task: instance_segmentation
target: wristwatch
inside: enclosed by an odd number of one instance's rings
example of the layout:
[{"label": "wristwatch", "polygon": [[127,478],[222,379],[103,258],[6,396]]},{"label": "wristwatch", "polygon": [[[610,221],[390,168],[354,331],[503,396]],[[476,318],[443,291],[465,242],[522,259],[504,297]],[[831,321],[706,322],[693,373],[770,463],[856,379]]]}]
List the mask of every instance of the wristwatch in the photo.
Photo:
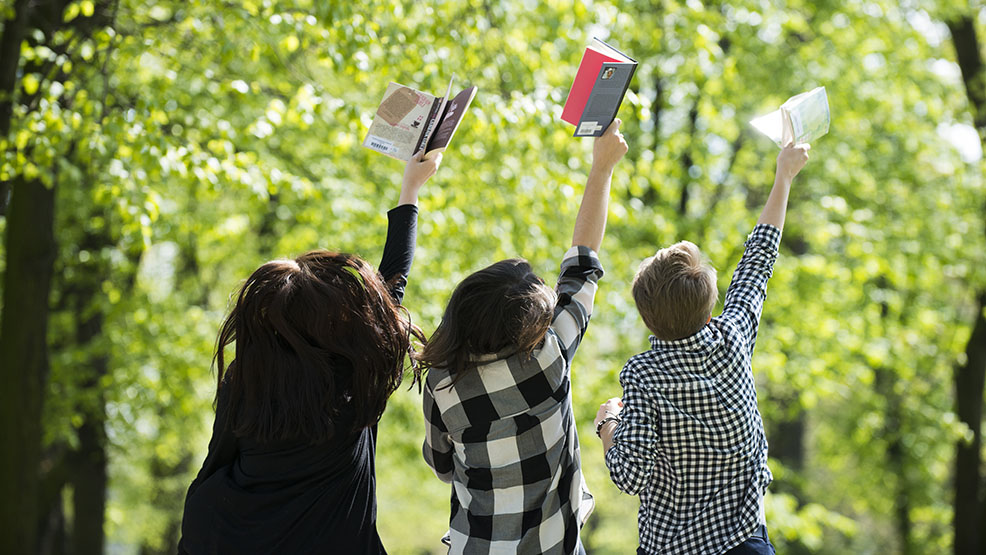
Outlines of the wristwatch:
[{"label": "wristwatch", "polygon": [[620,423],[621,419],[620,417],[611,413],[606,413],[609,415],[600,420],[596,426],[596,433],[597,437],[601,437],[601,430],[604,425],[609,422],[613,422]]}]

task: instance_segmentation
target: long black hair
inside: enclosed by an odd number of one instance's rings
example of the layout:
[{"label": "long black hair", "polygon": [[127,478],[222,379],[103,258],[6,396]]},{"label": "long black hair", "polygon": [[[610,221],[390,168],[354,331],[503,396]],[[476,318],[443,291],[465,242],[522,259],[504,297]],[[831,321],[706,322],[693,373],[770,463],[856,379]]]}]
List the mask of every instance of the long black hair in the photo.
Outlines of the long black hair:
[{"label": "long black hair", "polygon": [[[220,330],[214,360],[218,367],[218,388],[229,388],[227,410],[234,434],[264,442],[282,439],[305,439],[315,442],[327,440],[338,433],[357,431],[378,422],[388,399],[404,379],[405,356],[412,352],[411,337],[423,340],[423,335],[393,298],[383,280],[369,264],[355,255],[320,250],[309,252],[293,260],[274,260],[258,268],[242,286],[235,304]],[[351,429],[336,429],[341,406],[348,405],[346,412],[355,415]],[[226,367],[224,348],[235,342],[235,359]],[[420,379],[420,371],[412,360],[415,381]]]}]

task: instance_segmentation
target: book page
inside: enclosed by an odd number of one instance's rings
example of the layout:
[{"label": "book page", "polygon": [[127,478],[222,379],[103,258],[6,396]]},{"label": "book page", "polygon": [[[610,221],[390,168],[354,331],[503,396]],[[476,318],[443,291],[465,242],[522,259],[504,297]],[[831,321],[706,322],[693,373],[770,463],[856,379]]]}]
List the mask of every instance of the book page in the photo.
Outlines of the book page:
[{"label": "book page", "polygon": [[476,93],[476,87],[471,87],[464,90],[459,93],[449,101],[447,108],[437,129],[429,141],[426,155],[431,152],[446,149],[462,118]]},{"label": "book page", "polygon": [[808,143],[824,135],[828,132],[830,121],[830,115],[825,88],[819,87],[812,90],[789,98],[778,110],[751,120],[750,124],[759,131],[770,138],[780,147],[792,142],[796,144]]},{"label": "book page", "polygon": [[829,128],[830,116],[825,87],[819,87],[808,92],[793,97],[782,105],[782,109],[788,114],[795,144],[807,143],[826,134]]},{"label": "book page", "polygon": [[431,137],[436,131],[445,115],[450,97],[455,76],[453,73],[448,84],[447,89],[444,95],[436,101],[432,111],[429,115],[427,127],[425,131],[422,135],[414,151],[414,153],[430,144]]},{"label": "book page", "polygon": [[756,118],[750,121],[750,124],[756,129],[768,137],[780,147],[782,147],[783,131],[783,117],[782,110],[778,109],[768,114]]},{"label": "book page", "polygon": [[394,83],[390,83],[376,112],[363,144],[367,148],[404,161],[410,158],[428,123],[428,117],[432,111],[436,100],[434,96]]},{"label": "book page", "polygon": [[636,61],[605,42],[595,37],[594,37],[588,48],[591,48],[604,55],[624,62],[631,62],[635,63]]}]

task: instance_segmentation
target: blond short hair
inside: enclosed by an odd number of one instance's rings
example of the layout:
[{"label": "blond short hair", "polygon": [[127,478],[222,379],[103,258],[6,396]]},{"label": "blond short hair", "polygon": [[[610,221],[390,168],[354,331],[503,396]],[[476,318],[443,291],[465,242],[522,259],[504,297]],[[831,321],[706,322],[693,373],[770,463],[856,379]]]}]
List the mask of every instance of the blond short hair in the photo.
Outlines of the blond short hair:
[{"label": "blond short hair", "polygon": [[671,340],[687,337],[699,331],[707,322],[718,299],[716,270],[704,260],[697,246],[686,240],[662,249],[641,263],[632,283],[632,293],[638,310],[645,324],[658,339]]}]

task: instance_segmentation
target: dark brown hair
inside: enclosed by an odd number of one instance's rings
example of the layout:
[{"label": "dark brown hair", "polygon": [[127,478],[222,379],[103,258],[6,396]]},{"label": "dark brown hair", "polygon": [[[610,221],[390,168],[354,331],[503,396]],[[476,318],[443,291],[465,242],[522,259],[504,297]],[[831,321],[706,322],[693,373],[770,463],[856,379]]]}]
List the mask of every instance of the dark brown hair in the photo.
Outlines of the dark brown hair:
[{"label": "dark brown hair", "polygon": [[704,260],[697,246],[687,241],[682,241],[659,251],[642,262],[633,280],[632,293],[638,310],[645,324],[658,339],[673,340],[687,337],[697,332],[705,325],[718,299],[716,270]]},{"label": "dark brown hair", "polygon": [[[309,252],[295,259],[270,261],[256,270],[243,285],[234,306],[220,330],[215,357],[217,363],[219,388],[230,388],[226,409],[234,434],[264,442],[282,439],[306,439],[316,443],[351,430],[335,429],[342,404],[350,404],[347,413],[355,415],[351,432],[377,423],[384,410],[387,399],[401,383],[405,369],[405,355],[411,352],[411,337],[424,338],[391,295],[386,284],[370,265],[355,255],[321,250]],[[235,342],[235,359],[226,367],[224,359],[224,347]],[[420,379],[420,370],[415,368],[415,380]]]},{"label": "dark brown hair", "polygon": [[466,277],[452,293],[440,324],[421,352],[415,355],[426,368],[439,367],[448,369],[454,383],[467,371],[478,364],[470,358],[474,355],[500,352],[509,348],[523,355],[530,355],[534,349],[541,345],[552,320],[557,298],[555,292],[544,284],[543,280],[534,273],[529,263],[522,259],[508,259],[493,264]]}]

